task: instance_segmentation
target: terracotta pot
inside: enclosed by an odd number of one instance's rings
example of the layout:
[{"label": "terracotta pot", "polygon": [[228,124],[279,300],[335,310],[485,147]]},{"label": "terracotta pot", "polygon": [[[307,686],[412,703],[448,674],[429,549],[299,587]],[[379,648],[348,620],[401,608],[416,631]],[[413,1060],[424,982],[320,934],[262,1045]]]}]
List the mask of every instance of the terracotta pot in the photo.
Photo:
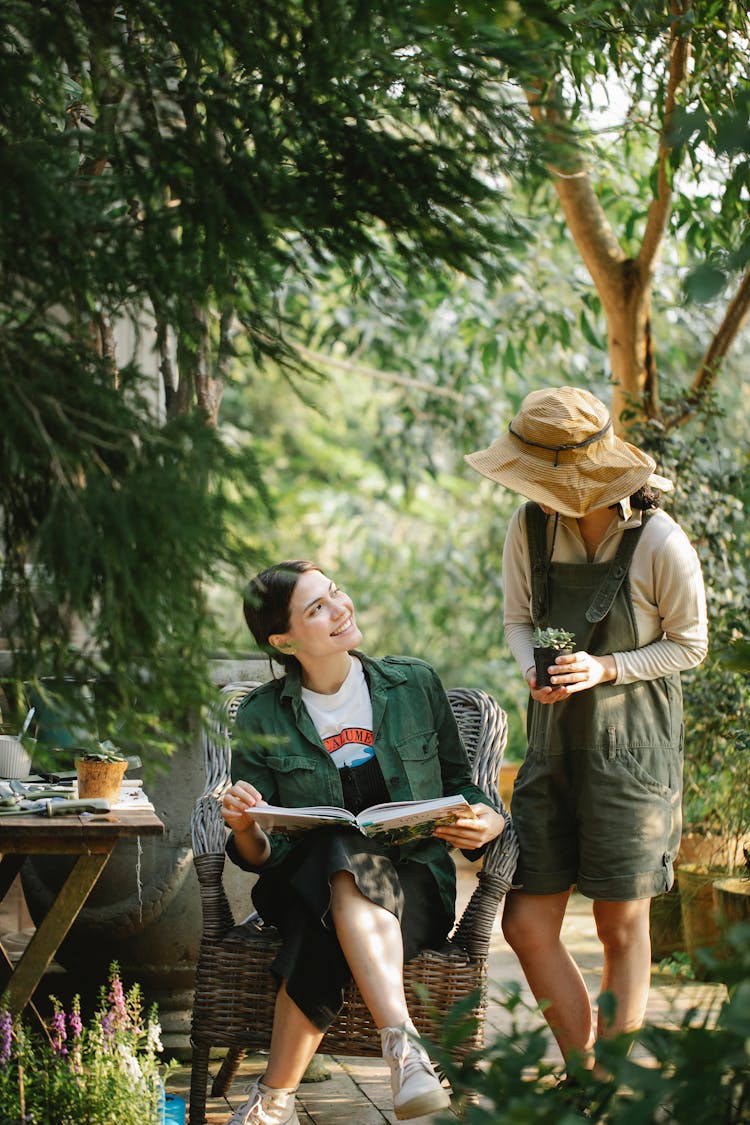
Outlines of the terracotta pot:
[{"label": "terracotta pot", "polygon": [[684,863],[709,867],[729,868],[743,863],[743,846],[750,846],[750,836],[740,837],[728,837],[724,835],[686,828],[683,832],[681,843],[676,861],[677,865]]},{"label": "terracotta pot", "polygon": [[534,647],[534,653],[537,687],[552,686],[550,682],[550,676],[548,669],[559,655],[573,653],[572,645],[561,649]]},{"label": "terracotta pot", "polygon": [[114,803],[119,799],[123,778],[127,768],[127,761],[111,761],[81,758],[76,760],[76,769],[78,780],[78,794],[80,798],[104,798]]}]

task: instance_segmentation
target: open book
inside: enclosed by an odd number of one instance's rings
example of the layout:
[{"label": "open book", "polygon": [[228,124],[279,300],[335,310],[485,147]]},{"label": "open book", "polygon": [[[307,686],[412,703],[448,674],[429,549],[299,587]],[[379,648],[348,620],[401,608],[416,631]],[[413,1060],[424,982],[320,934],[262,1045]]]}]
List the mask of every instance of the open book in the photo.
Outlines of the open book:
[{"label": "open book", "polygon": [[376,836],[384,844],[402,844],[409,841],[430,836],[437,825],[450,824],[460,818],[475,816],[470,805],[462,795],[456,795],[431,799],[384,803],[366,808],[356,816],[343,808],[324,806],[290,808],[267,805],[258,805],[246,810],[266,832],[278,831],[288,833],[326,826],[351,826],[368,836]]}]

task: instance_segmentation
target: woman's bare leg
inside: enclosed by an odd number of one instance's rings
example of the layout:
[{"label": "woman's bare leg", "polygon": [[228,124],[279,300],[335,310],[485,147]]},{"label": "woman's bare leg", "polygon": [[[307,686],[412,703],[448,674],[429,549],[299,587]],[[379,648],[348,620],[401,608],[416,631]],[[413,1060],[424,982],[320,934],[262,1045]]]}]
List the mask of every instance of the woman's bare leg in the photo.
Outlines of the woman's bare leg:
[{"label": "woman's bare leg", "polygon": [[651,951],[649,923],[650,898],[626,902],[612,902],[596,901],[593,906],[598,935],[604,950],[602,990],[612,992],[617,1002],[613,1019],[606,1022],[600,1013],[597,1031],[599,1037],[612,1037],[620,1032],[634,1030],[642,1026],[645,1015],[650,983]]},{"label": "woman's bare leg", "polygon": [[[402,1025],[409,1017],[403,986],[403,944],[400,925],[394,915],[373,903],[359,891],[350,872],[337,872],[332,879],[331,915],[340,945],[365,1003],[378,1027]],[[297,1087],[324,1034],[309,1020],[289,996],[283,983],[277,995],[268,1063],[263,1083],[271,1088],[292,1088]]]},{"label": "woman's bare leg", "polygon": [[409,1017],[404,990],[403,971],[403,940],[399,921],[393,914],[374,903],[360,892],[351,873],[342,870],[334,874],[332,881],[331,916],[341,948],[364,1001],[378,1028],[401,1026]]},{"label": "woman's bare leg", "polygon": [[[268,1062],[263,1080],[264,1085],[276,1089],[296,1089],[299,1084],[323,1037],[323,1033],[308,1019],[287,993],[284,982],[277,993]],[[312,965],[311,971],[316,971]]]},{"label": "woman's bare leg", "polygon": [[545,1002],[544,1014],[565,1060],[575,1051],[585,1057],[591,1055],[594,1039],[592,1008],[587,988],[579,969],[561,940],[561,929],[570,892],[537,896],[515,891],[507,896],[503,917],[503,933],[518,957],[531,990],[539,1004]]}]

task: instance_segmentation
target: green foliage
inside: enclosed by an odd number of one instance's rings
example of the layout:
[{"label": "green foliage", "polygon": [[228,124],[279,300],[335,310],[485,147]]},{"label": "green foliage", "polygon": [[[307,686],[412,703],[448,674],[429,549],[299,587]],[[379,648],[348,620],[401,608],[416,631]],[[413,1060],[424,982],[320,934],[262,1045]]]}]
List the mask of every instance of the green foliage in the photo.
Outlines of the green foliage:
[{"label": "green foliage", "polygon": [[684,815],[686,823],[727,835],[737,840],[750,831],[750,787],[746,784],[750,766],[750,680],[741,656],[748,643],[748,613],[750,609],[750,536],[746,515],[750,489],[746,440],[736,432],[736,422],[728,405],[725,411],[716,399],[704,402],[699,425],[685,432],[667,434],[648,427],[642,436],[667,474],[677,480],[675,495],[667,501],[669,511],[682,523],[700,555],[707,589],[710,652],[702,667],[683,675],[685,706],[685,736]]},{"label": "green foliage", "polygon": [[[210,427],[235,356],[254,380],[270,356],[292,371],[301,364],[283,337],[288,326],[277,305],[280,287],[336,260],[372,269],[387,240],[404,273],[445,262],[473,273],[493,274],[511,219],[488,206],[498,198],[499,172],[527,154],[517,109],[495,83],[510,30],[409,2],[363,4],[233,1],[111,5],[5,0],[0,35],[0,535],[0,629],[14,657],[2,687],[11,707],[21,707],[22,685],[59,707],[86,706],[86,728],[118,731],[118,741],[167,752],[175,747],[209,686],[204,662],[213,636],[203,583],[253,561],[267,497],[251,443],[231,444]],[[242,428],[256,432],[252,408]]]},{"label": "green foliage", "polygon": [[[574,1059],[569,1062],[567,1082],[555,1081],[555,1069],[545,1059],[549,1046],[549,1034],[540,1018],[533,1022],[516,986],[507,989],[502,1004],[509,1018],[509,1028],[457,1065],[450,1051],[466,1032],[466,1021],[458,1006],[447,1016],[445,1033],[435,1052],[459,1100],[478,1094],[478,1104],[463,1104],[461,1117],[470,1125],[498,1122],[575,1125],[582,1117],[607,1125],[739,1125],[747,1120],[750,1109],[750,927],[737,926],[731,934],[734,951],[734,982],[716,1014],[689,1010],[679,1027],[648,1025],[640,1030],[597,1042],[597,1061],[606,1079],[596,1078]],[[605,994],[598,1001],[605,1011],[612,998]]]},{"label": "green foliage", "polygon": [[[669,154],[668,183],[674,195],[669,235],[685,241],[687,250],[703,263],[710,258],[726,277],[746,268],[748,236],[746,199],[750,178],[750,134],[748,130],[748,88],[750,65],[746,36],[749,10],[746,0],[698,0],[678,16],[667,2],[646,5],[636,1],[610,6],[600,4],[564,5],[569,34],[546,44],[548,78],[558,80],[557,95],[570,123],[569,133],[549,155],[557,168],[568,152],[585,153],[595,189],[609,217],[615,201],[610,193],[613,185],[632,213],[631,233],[643,229],[649,201],[659,193],[657,169],[659,131],[665,125]],[[666,110],[669,81],[669,30],[690,41],[691,66],[677,91],[671,115]],[[623,226],[612,224],[619,237]]]},{"label": "green foliage", "polygon": [[[522,746],[525,686],[501,640],[500,547],[515,497],[464,473],[460,456],[492,439],[528,389],[576,381],[607,396],[604,313],[555,210],[541,161],[549,139],[529,132],[521,87],[560,75],[575,129],[567,141],[586,150],[605,213],[633,255],[643,232],[654,187],[654,147],[665,85],[666,5],[435,3],[251,0],[106,6],[5,0],[0,43],[0,535],[5,546],[0,579],[0,622],[17,662],[3,685],[8,709],[22,716],[28,689],[62,710],[83,705],[86,730],[109,732],[128,750],[172,749],[208,687],[204,658],[216,642],[246,646],[237,597],[248,568],[288,554],[313,554],[355,590],[369,648],[415,652],[435,662],[448,683],[478,682],[496,693],[511,714],[514,745]],[[686,287],[703,300],[747,260],[747,55],[736,35],[746,5],[700,1],[683,20],[694,31],[694,67],[672,123],[673,242],[666,245],[651,312],[663,386],[678,404],[711,336],[714,304],[685,310],[679,288],[693,263],[708,261]],[[724,362],[727,448],[707,437],[690,476],[707,518],[697,537],[717,602],[726,605],[726,638],[733,644],[743,591],[739,493],[710,512],[700,461],[741,463],[742,369]],[[208,426],[225,385],[221,433]],[[212,619],[217,596],[225,612],[220,631]],[[328,374],[300,376],[309,362]]]}]

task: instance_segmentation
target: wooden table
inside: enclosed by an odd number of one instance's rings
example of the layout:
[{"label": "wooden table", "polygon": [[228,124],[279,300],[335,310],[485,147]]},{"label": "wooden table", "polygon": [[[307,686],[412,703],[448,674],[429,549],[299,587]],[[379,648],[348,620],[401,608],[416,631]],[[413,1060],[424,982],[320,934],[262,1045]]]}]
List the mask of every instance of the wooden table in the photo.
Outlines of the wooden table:
[{"label": "wooden table", "polygon": [[37,814],[0,817],[0,901],[4,899],[27,857],[33,855],[75,855],[79,857],[15,967],[0,942],[0,1007],[15,1015],[32,1003],[34,993],[107,862],[118,840],[127,837],[163,835],[165,826],[152,810],[129,809],[105,813],[47,817]]}]

